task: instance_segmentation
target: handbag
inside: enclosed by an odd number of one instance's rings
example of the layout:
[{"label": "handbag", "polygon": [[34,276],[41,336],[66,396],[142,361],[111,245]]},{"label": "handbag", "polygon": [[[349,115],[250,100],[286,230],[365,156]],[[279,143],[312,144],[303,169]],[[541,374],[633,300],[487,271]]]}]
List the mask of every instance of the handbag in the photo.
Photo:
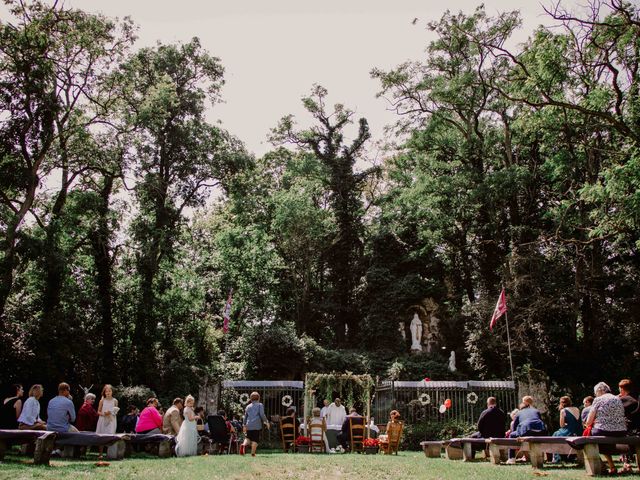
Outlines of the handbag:
[{"label": "handbag", "polygon": [[587,437],[592,435],[592,425],[590,425],[585,428],[582,434],[582,436]]}]

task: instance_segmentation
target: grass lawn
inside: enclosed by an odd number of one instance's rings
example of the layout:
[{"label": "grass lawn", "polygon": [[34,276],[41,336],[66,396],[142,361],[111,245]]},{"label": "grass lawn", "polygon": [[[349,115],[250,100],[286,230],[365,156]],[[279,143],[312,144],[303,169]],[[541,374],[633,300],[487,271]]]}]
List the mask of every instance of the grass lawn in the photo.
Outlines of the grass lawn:
[{"label": "grass lawn", "polygon": [[[50,467],[38,467],[28,464],[26,457],[8,455],[0,466],[0,479],[138,479],[177,479],[181,480],[200,479],[302,479],[306,480],[325,479],[429,479],[484,480],[549,478],[547,479],[587,479],[583,469],[572,467],[550,467],[536,474],[530,465],[494,466],[485,461],[470,463],[440,459],[427,459],[422,452],[402,452],[397,456],[344,454],[328,455],[290,454],[263,452],[255,458],[234,455],[163,459],[142,455],[102,467],[95,466],[96,457],[92,456],[85,460],[70,460],[52,459]],[[640,478],[640,474],[635,474],[624,478]]]}]

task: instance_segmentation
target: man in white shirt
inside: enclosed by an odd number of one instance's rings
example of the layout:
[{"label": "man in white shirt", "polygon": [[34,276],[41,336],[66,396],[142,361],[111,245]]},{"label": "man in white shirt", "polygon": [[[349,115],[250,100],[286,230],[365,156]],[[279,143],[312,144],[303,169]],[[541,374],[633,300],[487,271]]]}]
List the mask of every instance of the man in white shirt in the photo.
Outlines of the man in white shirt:
[{"label": "man in white shirt", "polygon": [[320,413],[321,418],[325,418],[326,417],[328,412],[329,402],[327,399],[324,399],[323,402],[323,406],[321,410],[321,415]]},{"label": "man in white shirt", "polygon": [[337,425],[342,426],[343,423],[347,415],[345,408],[341,403],[340,398],[336,398],[332,404],[327,407],[326,422],[327,425]]}]

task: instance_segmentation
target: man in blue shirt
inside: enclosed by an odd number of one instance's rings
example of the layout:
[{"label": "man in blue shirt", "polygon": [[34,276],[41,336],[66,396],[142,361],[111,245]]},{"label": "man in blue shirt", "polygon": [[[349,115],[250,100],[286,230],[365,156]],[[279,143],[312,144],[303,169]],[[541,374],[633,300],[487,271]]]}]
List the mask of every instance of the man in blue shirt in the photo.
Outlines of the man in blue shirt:
[{"label": "man in blue shirt", "polygon": [[58,387],[58,395],[49,401],[47,412],[48,416],[47,421],[47,430],[59,432],[79,432],[71,423],[76,420],[75,408],[70,398],[70,388],[68,384],[63,382]]}]

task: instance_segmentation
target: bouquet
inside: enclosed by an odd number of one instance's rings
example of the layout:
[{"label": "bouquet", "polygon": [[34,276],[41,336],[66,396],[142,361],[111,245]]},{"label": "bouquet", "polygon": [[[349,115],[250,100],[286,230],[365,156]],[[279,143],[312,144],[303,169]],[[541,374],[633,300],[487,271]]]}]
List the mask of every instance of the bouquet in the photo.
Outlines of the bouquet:
[{"label": "bouquet", "polygon": [[309,445],[310,443],[310,437],[302,436],[298,436],[295,441],[295,444],[298,445]]},{"label": "bouquet", "polygon": [[376,438],[366,438],[363,443],[364,447],[378,447],[379,445],[379,440]]}]

